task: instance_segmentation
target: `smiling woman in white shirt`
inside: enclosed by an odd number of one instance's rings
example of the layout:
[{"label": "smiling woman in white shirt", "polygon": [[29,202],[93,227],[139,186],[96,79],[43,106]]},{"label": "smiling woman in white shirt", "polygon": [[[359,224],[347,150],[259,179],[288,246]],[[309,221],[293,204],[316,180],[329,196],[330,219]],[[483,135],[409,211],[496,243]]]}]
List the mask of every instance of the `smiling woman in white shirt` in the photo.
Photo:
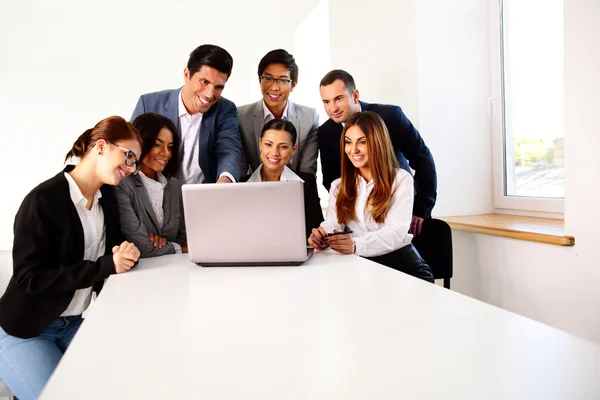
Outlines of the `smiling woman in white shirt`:
[{"label": "smiling woman in white shirt", "polygon": [[13,273],[5,293],[0,299],[0,377],[20,400],[34,399],[38,397],[82,322],[82,314],[90,304],[92,291],[99,292],[105,279],[112,274],[127,272],[137,261],[140,254],[135,245],[124,241],[119,224],[118,208],[113,186],[118,184],[126,176],[136,171],[141,150],[140,134],[122,117],[110,117],[101,121],[92,129],[88,129],[77,139],[67,157],[78,157],[82,160],[77,166],[69,165],[54,177],[40,184],[25,197],[15,217],[13,253]]},{"label": "smiling woman in white shirt", "polygon": [[143,139],[141,169],[139,174],[124,179],[116,190],[119,206],[122,230],[126,238],[134,243],[140,250],[142,258],[158,256],[166,254],[187,253],[187,247],[181,188],[182,182],[173,177],[179,168],[178,153],[180,144],[176,126],[166,117],[153,113],[145,113],[137,117],[132,124],[140,133]]},{"label": "smiling woman in white shirt", "polygon": [[426,281],[433,282],[433,276],[431,270],[411,243],[412,236],[409,232],[412,216],[414,193],[413,177],[408,173],[399,168],[385,123],[377,114],[369,111],[357,113],[346,122],[341,139],[341,152],[346,154],[342,161],[341,177],[333,182],[331,186],[326,218],[319,228],[313,229],[308,241],[315,249],[322,250],[329,247],[338,252],[346,254],[356,254]]},{"label": "smiling woman in white shirt", "polygon": [[323,220],[323,216],[318,195],[315,176],[311,173],[295,172],[287,166],[294,155],[297,148],[297,132],[292,122],[282,119],[272,119],[264,125],[259,141],[261,163],[251,176],[242,178],[241,181],[253,182],[270,181],[302,181],[304,190],[305,224],[307,238],[311,233],[312,229],[318,227]]}]

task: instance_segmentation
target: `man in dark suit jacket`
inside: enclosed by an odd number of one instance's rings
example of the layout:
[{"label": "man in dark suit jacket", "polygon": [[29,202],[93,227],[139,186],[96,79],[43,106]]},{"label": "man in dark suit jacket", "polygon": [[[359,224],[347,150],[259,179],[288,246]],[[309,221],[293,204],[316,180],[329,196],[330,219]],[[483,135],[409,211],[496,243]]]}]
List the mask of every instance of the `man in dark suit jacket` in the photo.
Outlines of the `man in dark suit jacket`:
[{"label": "man in dark suit jacket", "polygon": [[227,183],[239,180],[242,154],[242,144],[239,130],[236,107],[232,102],[220,96],[231,73],[233,62],[232,58],[226,50],[214,45],[202,45],[195,49],[191,54],[184,72],[184,84],[182,88],[161,91],[142,95],[139,99],[131,118],[132,122],[140,113],[153,112],[166,116],[177,126],[180,137],[180,160],[181,164],[177,178],[185,183]]},{"label": "man in dark suit jacket", "polygon": [[413,208],[413,218],[410,233],[419,235],[423,220],[431,217],[431,213],[436,201],[437,178],[433,157],[418,132],[403,112],[400,107],[392,105],[372,104],[359,101],[359,93],[351,75],[344,70],[334,70],[325,75],[320,84],[320,91],[325,110],[330,118],[318,129],[318,141],[321,160],[324,186],[329,190],[332,182],[340,176],[340,143],[343,125],[354,113],[362,111],[371,111],[380,115],[387,127],[400,167],[411,173],[409,166],[415,171],[414,179],[416,192]]}]

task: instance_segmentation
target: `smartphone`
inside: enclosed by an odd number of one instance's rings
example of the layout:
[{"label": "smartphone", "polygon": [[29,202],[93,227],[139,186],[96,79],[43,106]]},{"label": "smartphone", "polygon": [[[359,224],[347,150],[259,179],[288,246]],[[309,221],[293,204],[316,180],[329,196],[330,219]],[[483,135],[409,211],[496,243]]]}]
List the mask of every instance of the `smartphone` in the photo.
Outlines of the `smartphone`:
[{"label": "smartphone", "polygon": [[353,231],[348,229],[340,232],[328,233],[327,236],[329,237],[337,235],[348,234],[354,233],[353,232]]}]

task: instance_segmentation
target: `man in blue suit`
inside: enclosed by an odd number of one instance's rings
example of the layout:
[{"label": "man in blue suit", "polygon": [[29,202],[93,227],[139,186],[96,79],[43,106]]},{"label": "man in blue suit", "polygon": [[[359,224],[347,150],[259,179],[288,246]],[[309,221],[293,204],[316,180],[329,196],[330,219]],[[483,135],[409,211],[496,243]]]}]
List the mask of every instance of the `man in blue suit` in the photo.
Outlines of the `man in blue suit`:
[{"label": "man in blue suit", "polygon": [[436,201],[437,180],[434,160],[429,150],[418,132],[403,112],[400,107],[392,105],[376,104],[371,104],[359,101],[359,94],[352,76],[344,70],[333,70],[324,76],[320,83],[320,92],[326,113],[330,118],[318,128],[318,140],[322,169],[324,186],[329,190],[332,182],[340,176],[340,143],[343,125],[354,113],[362,111],[371,111],[380,115],[387,127],[400,167],[411,173],[409,166],[415,171],[414,181],[416,190],[413,208],[413,217],[410,233],[416,235],[420,233],[423,220],[431,217],[431,213]]},{"label": "man in blue suit", "polygon": [[167,117],[177,126],[180,137],[180,166],[177,178],[186,183],[230,183],[240,179],[240,166],[242,155],[242,145],[239,129],[236,107],[232,102],[220,96],[231,73],[233,62],[231,55],[223,48],[213,45],[201,45],[191,53],[184,74],[184,84],[182,88],[161,91],[142,95],[139,99],[131,118],[132,122],[140,113],[153,112]]}]

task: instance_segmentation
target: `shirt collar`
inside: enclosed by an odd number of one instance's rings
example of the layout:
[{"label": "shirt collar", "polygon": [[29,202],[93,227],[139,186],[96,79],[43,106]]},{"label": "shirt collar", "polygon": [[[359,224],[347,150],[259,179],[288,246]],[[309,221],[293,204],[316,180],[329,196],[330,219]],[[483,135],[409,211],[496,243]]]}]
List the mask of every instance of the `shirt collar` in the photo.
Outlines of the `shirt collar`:
[{"label": "shirt collar", "polygon": [[[72,202],[75,204],[83,203],[83,206],[87,207],[87,199],[83,195],[79,187],[73,178],[69,173],[65,172],[64,175],[68,182],[70,195]],[[95,205],[99,200],[102,196],[101,191],[97,190],[94,194],[93,204]]]},{"label": "shirt collar", "polygon": [[[358,106],[358,111],[356,112],[362,112],[361,106],[359,101]],[[342,122],[342,126],[345,126],[345,122]]]},{"label": "shirt collar", "polygon": [[193,115],[188,113],[187,109],[186,109],[182,99],[182,94],[183,88],[182,88],[179,93],[178,98],[178,117],[187,116],[192,118],[196,116],[200,116],[203,115],[202,113],[194,114]]},{"label": "shirt collar", "polygon": [[281,175],[280,180],[281,181],[300,181],[304,182],[301,178],[292,171],[289,167],[285,166],[284,165],[284,169]]},{"label": "shirt collar", "polygon": [[142,177],[143,180],[146,180],[155,183],[159,183],[163,185],[163,186],[167,184],[167,180],[165,176],[160,172],[156,172],[158,180],[158,181],[155,180],[148,177],[140,170],[138,174]]},{"label": "shirt collar", "polygon": [[[271,119],[275,119],[274,115],[271,112],[266,105],[266,104],[263,99],[262,105],[263,103],[263,108],[264,120],[266,120],[270,115]],[[282,119],[288,119],[288,113],[289,101],[287,101],[282,115]]]},{"label": "shirt collar", "polygon": [[359,181],[361,185],[367,186],[367,187],[374,184],[374,182],[373,177],[368,183],[359,173],[358,175]]},{"label": "shirt collar", "polygon": [[[280,181],[300,181],[305,182],[288,167],[284,165],[284,168],[280,177]],[[248,180],[247,182],[262,182],[261,175],[261,170],[264,164],[261,164],[254,172]]]}]

